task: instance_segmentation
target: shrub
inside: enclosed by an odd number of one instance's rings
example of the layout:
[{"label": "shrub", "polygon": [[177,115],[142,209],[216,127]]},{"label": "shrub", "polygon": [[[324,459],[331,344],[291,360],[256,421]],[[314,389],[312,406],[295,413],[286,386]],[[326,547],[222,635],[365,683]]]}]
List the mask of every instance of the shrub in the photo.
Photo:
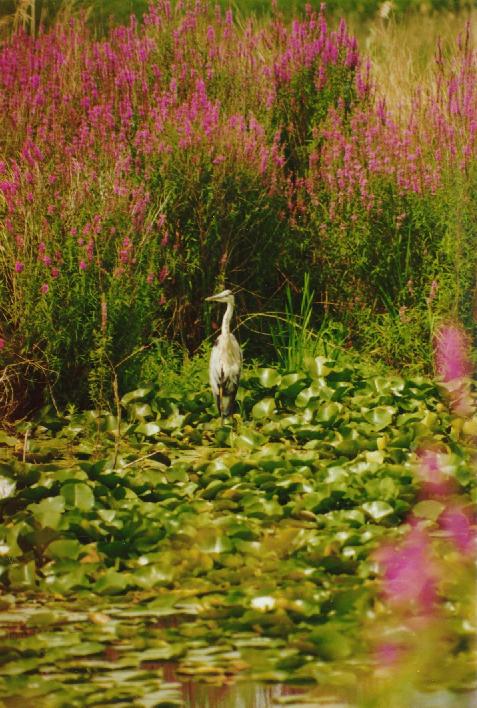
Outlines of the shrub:
[{"label": "shrub", "polygon": [[[361,313],[392,315],[406,311],[424,349],[431,340],[428,323],[452,305],[469,325],[474,271],[465,254],[475,246],[475,105],[476,56],[465,36],[450,61],[437,54],[435,92],[417,92],[410,118],[392,116],[343,21],[333,32],[322,15],[311,12],[289,25],[278,14],[259,24],[253,18],[239,24],[204,1],[174,5],[157,0],[139,22],[112,28],[102,40],[94,39],[83,18],[57,24],[34,39],[17,33],[0,48],[0,108],[4,118],[0,132],[4,158],[0,164],[0,211],[3,248],[0,255],[2,366],[15,367],[9,386],[21,371],[30,395],[44,389],[56,398],[105,404],[115,381],[130,383],[136,357],[153,338],[171,338],[194,350],[207,332],[202,299],[223,282],[239,287],[241,310],[277,306],[282,285],[290,280],[299,285],[309,271],[310,286],[324,306],[315,308],[314,322],[326,311],[346,324],[354,341],[370,343]],[[435,291],[430,318],[427,303],[433,287]]]}]

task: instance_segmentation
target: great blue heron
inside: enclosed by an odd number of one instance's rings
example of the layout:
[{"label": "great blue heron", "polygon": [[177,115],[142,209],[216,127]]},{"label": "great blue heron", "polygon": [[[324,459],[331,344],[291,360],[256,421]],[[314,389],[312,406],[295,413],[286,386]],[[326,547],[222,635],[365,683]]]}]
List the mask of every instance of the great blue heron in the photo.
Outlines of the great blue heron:
[{"label": "great blue heron", "polygon": [[206,301],[218,302],[228,304],[222,321],[221,332],[212,349],[209,366],[209,379],[222,423],[224,418],[232,413],[239,383],[242,364],[242,353],[239,345],[235,337],[230,331],[230,324],[234,309],[235,300],[233,293],[229,290],[225,290],[217,294],[206,298]]}]

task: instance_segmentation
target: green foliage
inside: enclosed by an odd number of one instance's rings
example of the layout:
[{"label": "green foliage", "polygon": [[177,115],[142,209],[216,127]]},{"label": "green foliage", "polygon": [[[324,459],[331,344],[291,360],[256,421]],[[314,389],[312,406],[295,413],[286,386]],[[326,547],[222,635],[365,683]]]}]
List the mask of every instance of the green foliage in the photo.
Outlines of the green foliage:
[{"label": "green foliage", "polygon": [[[477,484],[471,471],[472,439],[452,433],[452,420],[431,380],[377,374],[349,355],[339,361],[320,355],[308,361],[306,369],[284,374],[272,367],[245,371],[239,394],[241,412],[233,426],[220,426],[208,386],[198,383],[205,361],[187,362],[181,388],[168,392],[154,384],[130,392],[121,397],[122,423],[119,450],[116,437],[117,420],[105,411],[70,412],[61,417],[45,408],[32,423],[27,444],[24,438],[26,423],[19,424],[13,435],[0,437],[1,583],[6,593],[2,597],[2,654],[0,686],[6,700],[22,695],[38,701],[45,694],[63,704],[112,700],[133,700],[143,705],[176,705],[177,687],[164,683],[157,664],[175,661],[179,676],[211,677],[219,684],[245,669],[249,680],[317,683],[338,690],[343,678],[354,693],[369,671],[370,636],[387,620],[387,612],[379,601],[374,552],[381,544],[398,540],[406,532],[410,512],[432,533],[436,559],[448,568],[440,613],[443,634],[435,642],[435,663],[419,675],[418,684],[426,689],[469,686],[471,650],[463,648],[468,639],[465,575],[454,574],[455,552],[438,525],[445,503],[420,498],[415,449],[437,440],[453,487],[453,503],[469,503]],[[38,594],[34,603],[13,596],[21,591]]]},{"label": "green foliage", "polygon": [[307,359],[313,358],[319,353],[325,353],[338,347],[343,343],[340,337],[339,327],[333,326],[324,315],[321,325],[318,329],[313,329],[314,292],[310,290],[310,277],[308,273],[305,274],[299,304],[299,312],[295,313],[294,306],[294,300],[291,288],[287,285],[284,317],[278,315],[270,330],[274,349],[280,368],[286,371],[295,371],[303,368]]}]

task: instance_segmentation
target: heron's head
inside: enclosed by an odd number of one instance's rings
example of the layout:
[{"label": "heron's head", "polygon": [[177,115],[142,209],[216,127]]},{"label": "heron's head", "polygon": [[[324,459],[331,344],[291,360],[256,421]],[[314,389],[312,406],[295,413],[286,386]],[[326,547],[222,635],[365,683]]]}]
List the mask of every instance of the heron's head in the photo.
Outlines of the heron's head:
[{"label": "heron's head", "polygon": [[234,296],[231,290],[227,289],[219,293],[205,298],[206,301],[223,303],[228,304],[234,304]]}]

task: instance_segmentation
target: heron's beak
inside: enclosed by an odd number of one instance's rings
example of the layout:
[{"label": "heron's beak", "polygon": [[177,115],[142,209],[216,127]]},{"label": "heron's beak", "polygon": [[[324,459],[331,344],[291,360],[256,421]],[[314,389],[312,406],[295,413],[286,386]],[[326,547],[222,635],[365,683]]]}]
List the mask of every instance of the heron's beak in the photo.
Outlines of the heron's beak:
[{"label": "heron's beak", "polygon": [[214,301],[218,301],[216,295],[212,295],[212,296],[207,297],[206,296],[205,301],[209,302]]}]

